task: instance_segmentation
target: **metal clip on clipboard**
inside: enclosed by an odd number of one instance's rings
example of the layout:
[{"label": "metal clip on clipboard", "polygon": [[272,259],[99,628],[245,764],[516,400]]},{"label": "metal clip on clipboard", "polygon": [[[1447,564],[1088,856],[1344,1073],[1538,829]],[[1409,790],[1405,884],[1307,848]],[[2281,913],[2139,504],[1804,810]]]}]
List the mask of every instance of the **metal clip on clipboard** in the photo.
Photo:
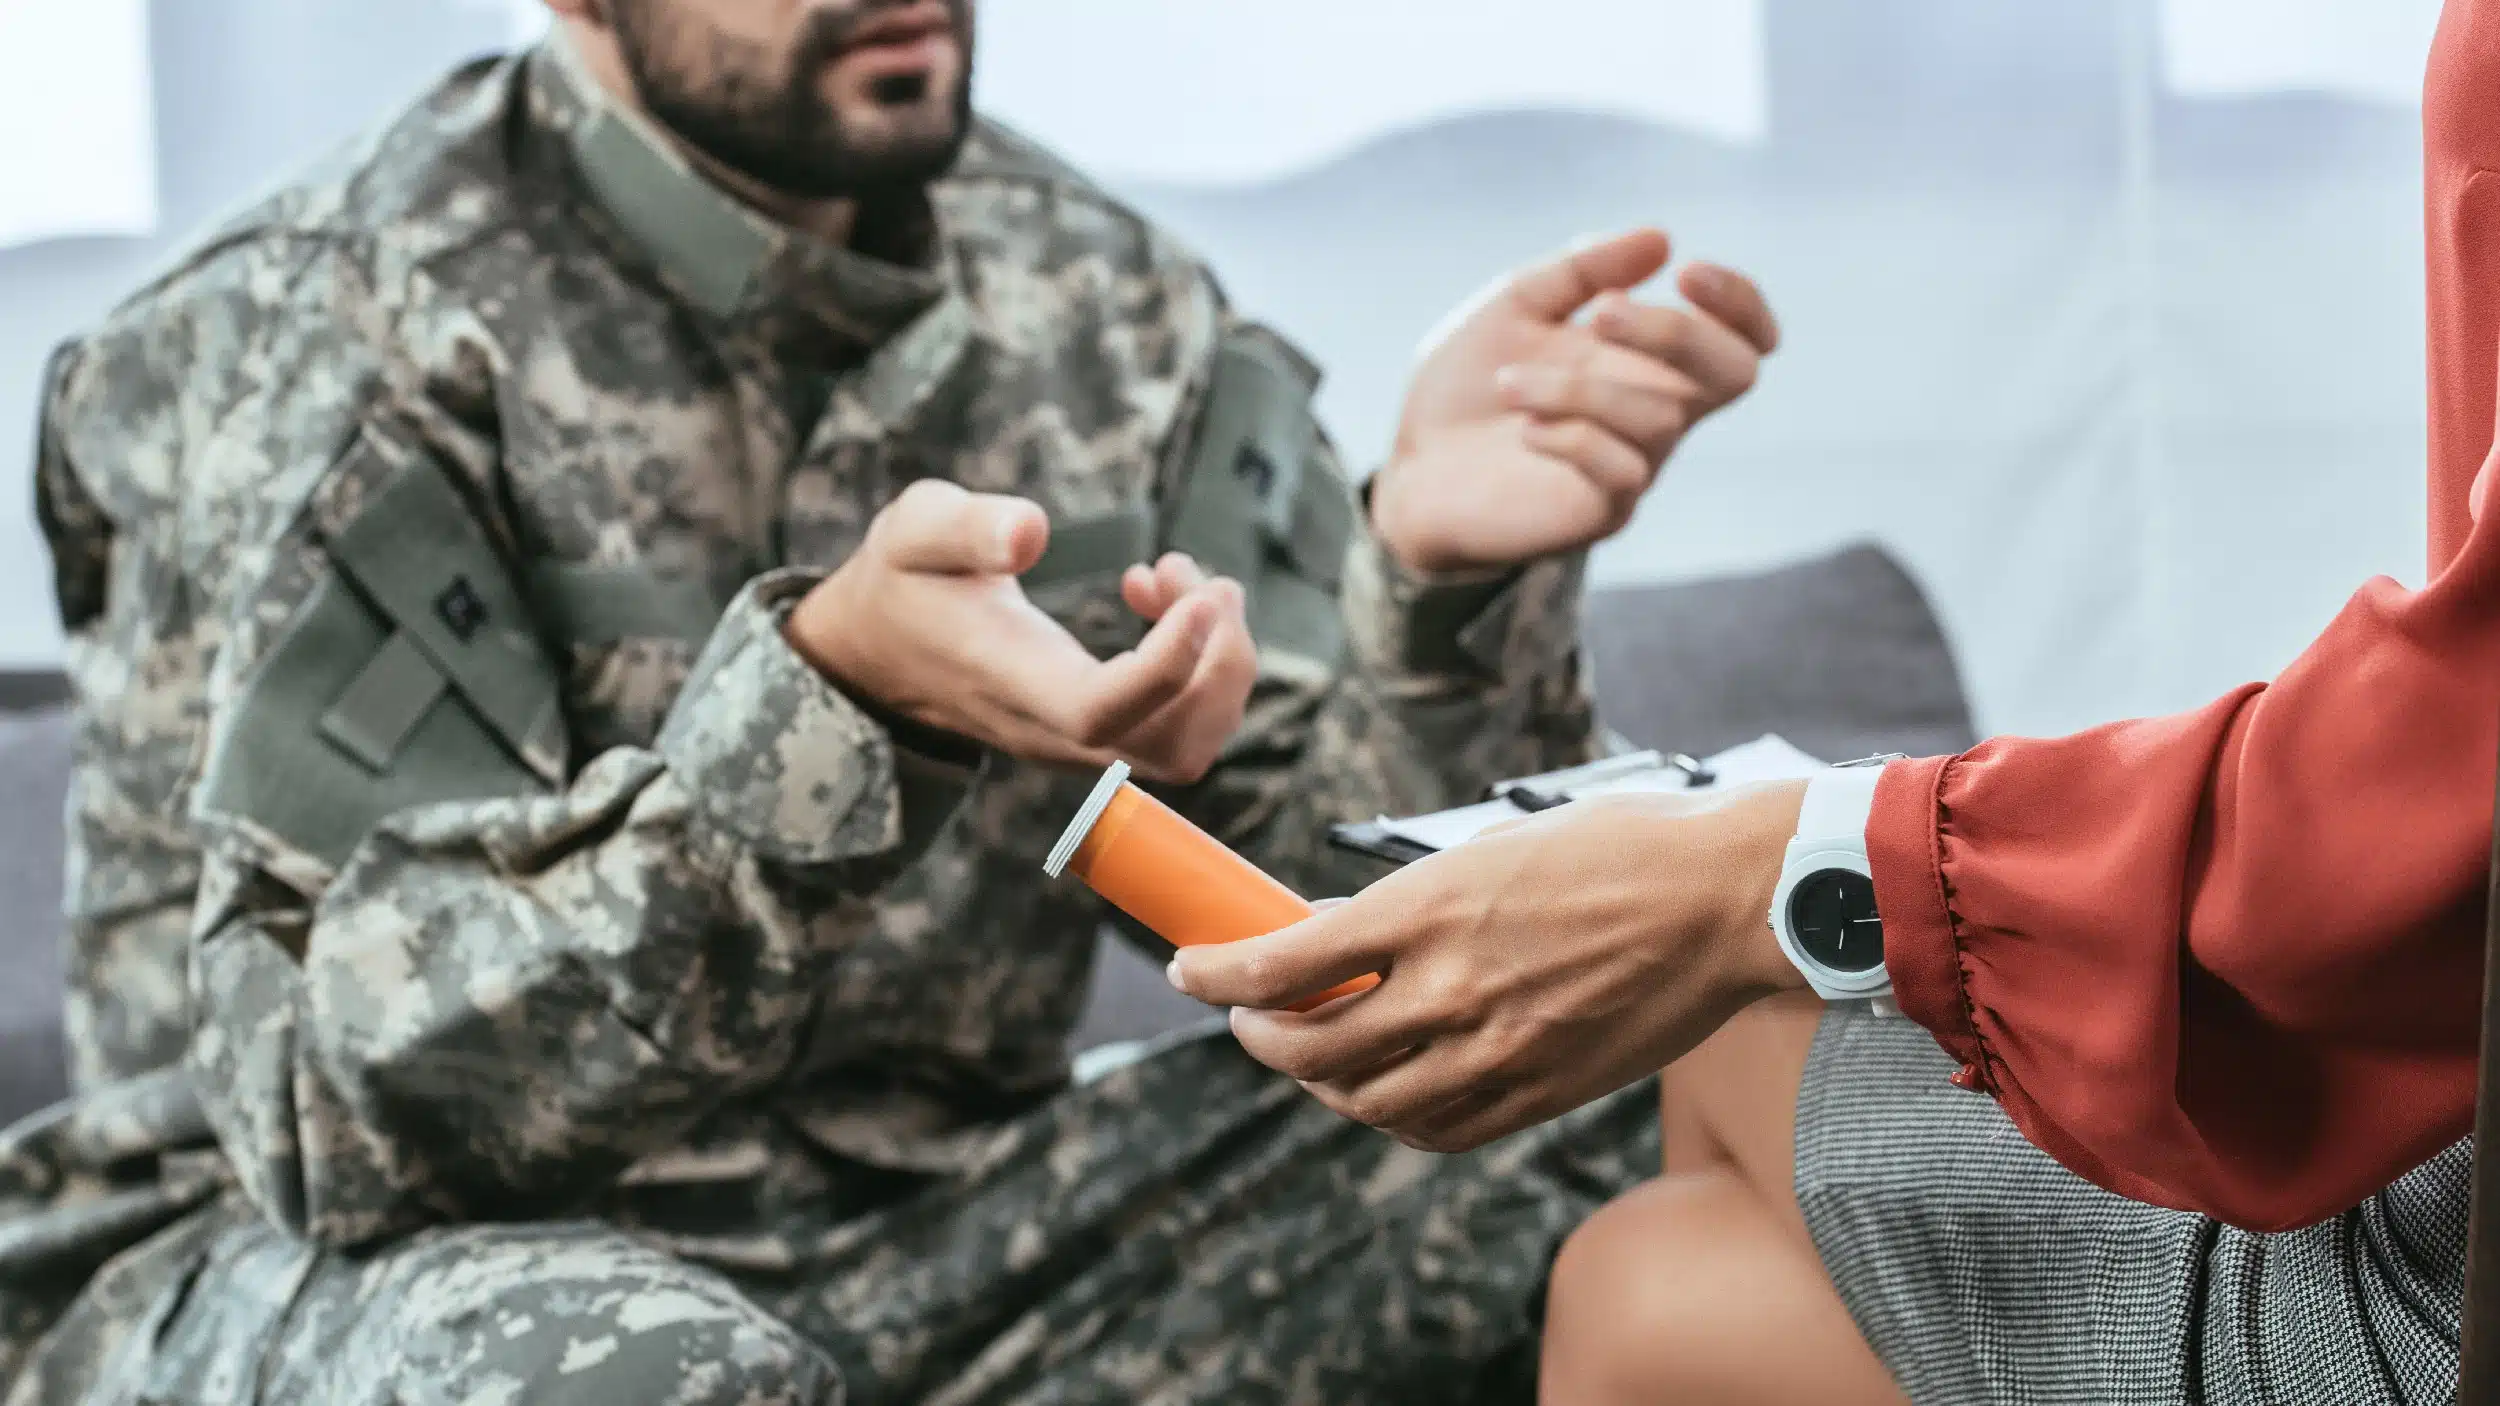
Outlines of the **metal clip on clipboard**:
[{"label": "metal clip on clipboard", "polygon": [[[1711,767],[1685,753],[1629,752],[1576,767],[1499,782],[1486,789],[1487,802],[1504,802],[1524,816],[1570,804],[1573,792],[1607,782],[1664,770],[1681,772],[1687,787],[1707,787],[1718,779]],[[1396,832],[1384,819],[1364,824],[1332,826],[1329,838],[1334,846],[1403,866],[1437,851]]]},{"label": "metal clip on clipboard", "polygon": [[1687,754],[1643,751],[1605,759],[1578,767],[1502,783],[1488,789],[1488,799],[1506,800],[1525,813],[1535,813],[1569,804],[1571,791],[1627,776],[1668,769],[1683,773],[1687,787],[1705,787],[1713,784],[1717,776],[1708,766]]}]

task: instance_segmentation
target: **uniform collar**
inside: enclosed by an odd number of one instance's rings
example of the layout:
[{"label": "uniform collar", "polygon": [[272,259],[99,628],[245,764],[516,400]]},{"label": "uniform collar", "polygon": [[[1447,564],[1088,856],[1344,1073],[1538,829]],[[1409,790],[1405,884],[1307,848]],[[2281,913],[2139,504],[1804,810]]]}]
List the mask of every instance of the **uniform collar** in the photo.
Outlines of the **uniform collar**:
[{"label": "uniform collar", "polygon": [[532,103],[540,120],[560,133],[591,196],[615,228],[686,304],[722,322],[801,311],[868,345],[879,345],[940,309],[955,282],[945,239],[931,235],[927,265],[917,267],[876,258],[774,222],[705,179],[654,122],[605,95],[560,31],[547,37],[529,62]]}]

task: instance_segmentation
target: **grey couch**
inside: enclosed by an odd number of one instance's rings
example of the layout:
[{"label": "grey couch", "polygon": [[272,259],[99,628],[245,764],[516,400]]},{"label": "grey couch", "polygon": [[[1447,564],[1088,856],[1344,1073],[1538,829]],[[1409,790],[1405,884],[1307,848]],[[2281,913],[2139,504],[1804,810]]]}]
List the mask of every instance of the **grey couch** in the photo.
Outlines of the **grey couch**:
[{"label": "grey couch", "polygon": [[[1585,628],[1603,716],[1608,724],[1637,744],[1703,754],[1773,731],[1817,755],[1837,759],[1888,750],[1927,754],[1962,750],[1972,742],[1972,727],[1951,651],[1917,585],[1879,549],[1857,548],[1766,573],[1595,593]],[[64,1086],[60,1023],[62,968],[62,806],[68,775],[68,724],[57,707],[0,715],[0,1125],[53,1100]],[[1087,1015],[1074,1042],[1079,1051],[1153,1036],[1206,1019],[1206,1010],[1171,990],[1154,967],[1116,940],[1105,942]]]},{"label": "grey couch", "polygon": [[66,1084],[62,1033],[63,927],[59,914],[63,880],[63,815],[70,761],[69,720],[57,707],[0,716],[0,1126],[54,1099]]}]

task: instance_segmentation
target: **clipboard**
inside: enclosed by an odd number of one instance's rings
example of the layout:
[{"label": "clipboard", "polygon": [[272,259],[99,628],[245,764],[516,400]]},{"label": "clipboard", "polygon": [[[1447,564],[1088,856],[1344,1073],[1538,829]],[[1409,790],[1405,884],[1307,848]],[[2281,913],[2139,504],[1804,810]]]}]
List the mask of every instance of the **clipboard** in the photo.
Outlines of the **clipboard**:
[{"label": "clipboard", "polygon": [[1328,839],[1336,848],[1364,855],[1400,867],[1438,852],[1396,834],[1383,822],[1373,821],[1350,825],[1340,824],[1331,827]]},{"label": "clipboard", "polygon": [[[1654,750],[1625,753],[1571,768],[1498,782],[1486,789],[1481,805],[1505,805],[1514,816],[1525,816],[1570,803],[1571,792],[1602,785],[1671,777],[1681,780],[1681,789],[1706,788],[1717,783],[1718,774],[1712,766],[1683,753],[1662,753]],[[1384,817],[1367,822],[1333,825],[1327,838],[1334,847],[1400,866],[1437,854],[1437,849],[1398,832],[1397,823]]]}]

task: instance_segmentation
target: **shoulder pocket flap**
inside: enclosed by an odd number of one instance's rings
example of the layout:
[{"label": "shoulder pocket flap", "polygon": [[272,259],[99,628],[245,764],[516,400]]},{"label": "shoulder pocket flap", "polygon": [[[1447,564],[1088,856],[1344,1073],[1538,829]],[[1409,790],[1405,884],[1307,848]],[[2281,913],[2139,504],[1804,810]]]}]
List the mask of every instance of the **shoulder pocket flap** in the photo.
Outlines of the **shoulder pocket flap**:
[{"label": "shoulder pocket flap", "polygon": [[376,772],[386,770],[448,687],[447,681],[405,630],[392,634],[320,720],[320,732]]},{"label": "shoulder pocket flap", "polygon": [[1339,602],[1334,592],[1293,575],[1279,572],[1265,577],[1249,605],[1249,623],[1253,637],[1260,645],[1289,653],[1332,671],[1340,660],[1344,637]]},{"label": "shoulder pocket flap", "polygon": [[699,578],[628,564],[551,563],[534,565],[527,571],[530,593],[553,638],[568,644],[601,646],[636,639],[674,639],[698,645],[707,640],[726,610],[729,600]]},{"label": "shoulder pocket flap", "polygon": [[442,678],[402,630],[396,633],[334,575],[321,582],[287,633],[254,672],[238,702],[221,724],[198,789],[196,807],[204,815],[239,819],[338,869],[380,819],[411,806],[443,801],[492,799],[543,793],[546,785],[465,708],[441,705]]},{"label": "shoulder pocket flap", "polygon": [[1245,581],[1256,580],[1271,544],[1291,541],[1304,472],[1318,437],[1311,402],[1319,384],[1316,369],[1275,336],[1252,326],[1229,331],[1217,351],[1194,450],[1189,458],[1173,524],[1172,545],[1219,572]]},{"label": "shoulder pocket flap", "polygon": [[349,453],[378,456],[389,470],[380,487],[328,544],[333,559],[514,752],[548,781],[561,781],[565,767],[557,680],[506,566],[440,468],[420,455],[398,462],[367,431]]},{"label": "shoulder pocket flap", "polygon": [[1305,579],[1333,593],[1342,585],[1345,558],[1356,529],[1359,510],[1351,488],[1333,472],[1318,471],[1305,473],[1293,506],[1291,531],[1284,544],[1286,556],[1297,573]]}]

